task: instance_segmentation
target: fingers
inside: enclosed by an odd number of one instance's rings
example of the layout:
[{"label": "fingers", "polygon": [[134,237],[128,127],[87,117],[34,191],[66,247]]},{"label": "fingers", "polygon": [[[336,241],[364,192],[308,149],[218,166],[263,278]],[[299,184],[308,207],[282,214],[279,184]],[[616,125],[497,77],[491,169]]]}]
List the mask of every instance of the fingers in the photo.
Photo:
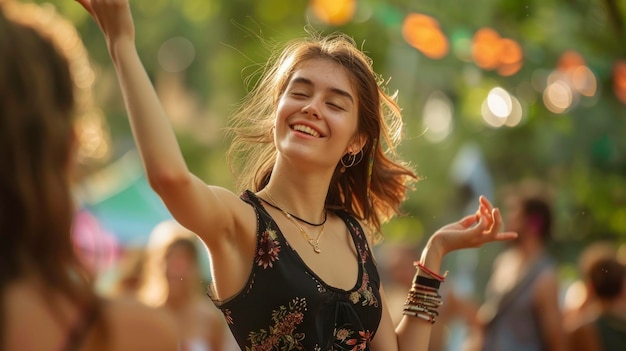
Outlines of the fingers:
[{"label": "fingers", "polygon": [[490,227],[493,225],[494,221],[494,213],[493,215],[494,208],[490,201],[484,196],[481,195],[479,198],[479,207],[476,213],[476,217],[479,218],[485,218]]},{"label": "fingers", "polygon": [[467,228],[471,226],[476,223],[479,219],[480,217],[477,215],[468,215],[460,220],[459,222],[463,228]]},{"label": "fingers", "polygon": [[500,232],[495,234],[493,241],[507,241],[515,239],[518,237],[518,233],[514,232]]}]

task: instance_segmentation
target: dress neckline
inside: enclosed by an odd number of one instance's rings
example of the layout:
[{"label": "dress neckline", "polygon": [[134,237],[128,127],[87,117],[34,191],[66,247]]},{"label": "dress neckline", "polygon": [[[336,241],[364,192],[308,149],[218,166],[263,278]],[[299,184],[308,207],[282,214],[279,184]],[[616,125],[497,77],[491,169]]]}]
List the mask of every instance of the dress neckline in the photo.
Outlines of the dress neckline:
[{"label": "dress neckline", "polygon": [[341,293],[348,294],[358,290],[362,284],[364,271],[363,264],[360,257],[361,255],[359,243],[345,213],[334,210],[333,212],[344,222],[347,231],[350,235],[353,244],[357,254],[356,261],[358,270],[356,282],[353,287],[348,290],[330,285],[315,272],[304,260],[287,239],[284,235],[281,229],[272,216],[268,213],[261,200],[254,192],[249,190],[247,191],[250,196],[263,212],[272,222],[276,228],[277,235],[280,241],[285,244],[289,251],[305,269],[306,273],[313,277],[326,289]]}]

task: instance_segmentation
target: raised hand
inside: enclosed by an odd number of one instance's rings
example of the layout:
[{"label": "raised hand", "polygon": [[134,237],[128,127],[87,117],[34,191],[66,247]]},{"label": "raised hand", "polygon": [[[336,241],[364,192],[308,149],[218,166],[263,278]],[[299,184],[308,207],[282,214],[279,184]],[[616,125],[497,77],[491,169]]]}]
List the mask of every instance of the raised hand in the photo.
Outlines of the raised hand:
[{"label": "raised hand", "polygon": [[435,248],[443,255],[452,251],[467,248],[476,248],[490,242],[511,240],[517,238],[517,233],[511,232],[500,232],[503,220],[499,209],[493,207],[491,203],[482,195],[479,201],[479,208],[475,214],[467,216],[456,222],[447,225],[439,229],[431,238],[431,245],[433,249]]},{"label": "raised hand", "polygon": [[89,12],[101,29],[105,36],[110,50],[114,49],[116,44],[120,40],[129,40],[134,42],[135,36],[135,29],[128,0],[75,0],[79,3]]}]

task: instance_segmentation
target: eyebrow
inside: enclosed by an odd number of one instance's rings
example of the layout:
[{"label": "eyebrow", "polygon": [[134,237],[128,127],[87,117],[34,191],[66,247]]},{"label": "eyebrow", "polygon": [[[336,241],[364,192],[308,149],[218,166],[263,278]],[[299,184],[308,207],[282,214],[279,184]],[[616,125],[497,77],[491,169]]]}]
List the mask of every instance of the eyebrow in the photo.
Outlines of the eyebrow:
[{"label": "eyebrow", "polygon": [[[351,94],[344,90],[336,88],[330,88],[329,90],[333,93],[349,98],[349,99],[353,104],[354,100]],[[292,83],[300,83],[312,86],[315,84],[309,79],[301,77],[297,77],[292,80]]]}]

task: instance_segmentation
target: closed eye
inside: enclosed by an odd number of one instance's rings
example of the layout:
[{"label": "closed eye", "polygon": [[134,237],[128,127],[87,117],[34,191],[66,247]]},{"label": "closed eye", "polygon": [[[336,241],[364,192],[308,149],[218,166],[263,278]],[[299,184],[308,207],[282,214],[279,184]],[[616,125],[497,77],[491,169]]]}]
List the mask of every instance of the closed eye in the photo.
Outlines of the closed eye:
[{"label": "closed eye", "polygon": [[331,102],[327,103],[331,108],[344,111],[346,110],[341,106],[335,103],[334,103]]}]

